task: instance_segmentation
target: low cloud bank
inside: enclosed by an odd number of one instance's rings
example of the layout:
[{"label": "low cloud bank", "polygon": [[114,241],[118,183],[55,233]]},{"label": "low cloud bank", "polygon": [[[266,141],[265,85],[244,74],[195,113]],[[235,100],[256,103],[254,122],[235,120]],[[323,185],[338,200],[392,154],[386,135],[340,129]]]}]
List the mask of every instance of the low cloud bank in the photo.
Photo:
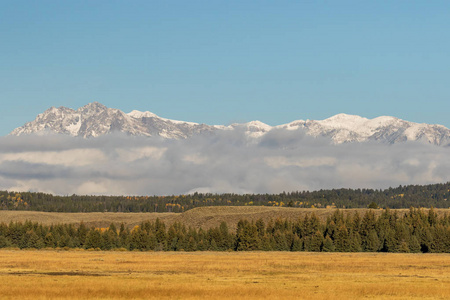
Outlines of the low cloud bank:
[{"label": "low cloud bank", "polygon": [[409,142],[392,145],[373,142],[334,145],[328,139],[311,137],[300,131],[272,131],[259,139],[248,138],[242,130],[222,132],[208,137],[198,136],[185,140],[166,140],[158,138],[133,137],[115,134],[89,139],[76,138],[59,135],[7,137],[0,137],[0,189],[19,191],[38,191],[64,195],[79,194],[132,195],[161,195],[191,193],[196,191],[219,193],[278,193],[284,191],[311,190],[346,187],[351,188],[386,188],[391,186],[445,182],[450,180],[450,149],[416,142]]}]

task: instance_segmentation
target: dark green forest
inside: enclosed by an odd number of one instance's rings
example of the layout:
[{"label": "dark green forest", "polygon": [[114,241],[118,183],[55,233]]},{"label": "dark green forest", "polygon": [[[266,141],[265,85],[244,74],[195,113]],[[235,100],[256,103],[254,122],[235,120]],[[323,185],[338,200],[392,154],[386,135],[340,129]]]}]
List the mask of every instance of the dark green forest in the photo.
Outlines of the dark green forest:
[{"label": "dark green forest", "polygon": [[100,250],[110,250],[114,249],[127,250],[155,251],[272,251],[355,252],[410,252],[414,253],[443,252],[450,253],[450,217],[446,214],[440,217],[431,209],[427,211],[411,208],[408,212],[400,215],[387,209],[378,218],[372,210],[367,210],[364,215],[355,214],[344,216],[342,211],[337,210],[323,222],[313,213],[295,221],[284,219],[269,220],[266,224],[262,219],[252,222],[245,220],[239,221],[236,232],[230,232],[226,223],[222,222],[219,227],[206,230],[187,227],[180,223],[174,223],[168,226],[158,219],[154,222],[144,222],[130,230],[124,224],[118,225],[112,224],[107,228],[88,227],[82,223],[78,225],[65,224],[46,226],[28,221],[6,223],[0,223],[0,248],[10,247],[27,248],[56,248],[63,249],[78,248]]},{"label": "dark green forest", "polygon": [[308,208],[312,207],[321,208],[327,207],[346,208],[365,208],[369,207],[394,208],[425,207],[450,208],[450,182],[442,184],[400,186],[383,190],[365,189],[337,189],[313,191],[303,191],[275,194],[206,194],[196,193],[188,195],[156,196],[83,196],[79,195],[65,196],[57,196],[49,194],[32,192],[24,192],[0,191],[0,210],[24,210],[54,212],[182,212],[196,207],[207,206],[242,206],[246,205],[261,206],[275,206]]}]

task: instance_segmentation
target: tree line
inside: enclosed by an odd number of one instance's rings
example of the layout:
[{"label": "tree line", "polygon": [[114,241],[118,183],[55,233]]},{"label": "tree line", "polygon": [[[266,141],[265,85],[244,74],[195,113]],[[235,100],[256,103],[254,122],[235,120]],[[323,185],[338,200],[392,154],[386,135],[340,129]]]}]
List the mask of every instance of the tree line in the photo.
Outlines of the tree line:
[{"label": "tree line", "polygon": [[69,224],[60,224],[47,226],[29,221],[4,223],[0,223],[0,248],[10,247],[27,248],[76,248],[106,250],[118,249],[125,250],[156,251],[305,251],[320,252],[411,252],[415,253],[442,252],[450,253],[450,217],[446,214],[439,217],[432,208],[427,213],[420,209],[411,208],[408,212],[401,215],[388,209],[377,217],[371,209],[362,215],[358,213],[346,215],[338,209],[323,222],[313,213],[292,221],[285,219],[272,219],[266,222],[261,219],[253,222],[244,219],[239,221],[235,232],[231,232],[227,223],[223,222],[217,227],[207,229],[188,227],[181,223],[174,223],[169,226],[158,219],[153,222],[144,222],[131,229],[122,224],[118,226],[112,224],[107,228],[88,227],[83,223],[77,225]]},{"label": "tree line", "polygon": [[24,210],[56,212],[183,212],[196,207],[209,206],[272,206],[308,208],[312,207],[321,208],[327,207],[336,208],[365,208],[369,207],[394,208],[425,207],[450,208],[450,182],[441,184],[401,186],[382,190],[372,189],[336,189],[313,191],[303,191],[275,194],[223,194],[197,193],[185,195],[157,196],[91,196],[83,195],[61,196],[32,192],[24,192],[0,191],[0,210]]}]

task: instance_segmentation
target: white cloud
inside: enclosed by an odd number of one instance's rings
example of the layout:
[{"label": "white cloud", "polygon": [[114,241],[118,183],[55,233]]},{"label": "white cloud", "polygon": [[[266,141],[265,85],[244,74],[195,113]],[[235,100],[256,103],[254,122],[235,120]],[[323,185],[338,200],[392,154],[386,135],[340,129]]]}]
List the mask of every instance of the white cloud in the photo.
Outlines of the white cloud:
[{"label": "white cloud", "polygon": [[273,156],[275,157],[265,157],[264,160],[267,165],[273,168],[278,168],[291,166],[295,166],[303,168],[309,167],[326,166],[332,166],[337,163],[336,158],[332,157],[311,157],[307,158],[293,157]]},{"label": "white cloud", "polygon": [[159,160],[167,149],[168,148],[148,147],[138,147],[134,148],[120,148],[116,150],[117,153],[120,161],[128,162],[132,162],[137,160],[146,159],[154,159]]},{"label": "white cloud", "polygon": [[185,155],[183,158],[184,161],[193,163],[194,164],[205,164],[207,161],[206,157],[203,157],[199,154],[187,154],[189,155]]},{"label": "white cloud", "polygon": [[0,154],[0,163],[6,161],[21,161],[34,164],[63,165],[61,166],[85,166],[106,161],[106,156],[101,150],[95,149],[72,149],[74,150],[56,151],[35,151]]},{"label": "white cloud", "polygon": [[142,137],[129,137],[121,135],[112,135],[91,139],[82,139],[63,136],[0,137],[0,189],[24,191],[40,191],[66,195],[75,194],[156,195],[195,192],[274,193],[297,190],[311,190],[343,187],[360,188],[385,188],[402,184],[423,184],[450,181],[450,148],[439,147],[426,144],[410,142],[392,145],[369,143],[334,145],[327,139],[308,137],[300,131],[282,132],[271,132],[259,139],[251,141],[243,132],[226,131],[213,137],[194,137],[190,139],[177,141]]}]

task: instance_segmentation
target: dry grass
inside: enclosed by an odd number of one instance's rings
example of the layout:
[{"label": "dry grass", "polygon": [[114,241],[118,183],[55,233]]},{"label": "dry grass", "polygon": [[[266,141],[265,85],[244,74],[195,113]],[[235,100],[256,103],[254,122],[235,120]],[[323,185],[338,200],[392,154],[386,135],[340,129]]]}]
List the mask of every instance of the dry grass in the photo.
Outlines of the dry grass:
[{"label": "dry grass", "polygon": [[28,211],[0,211],[0,222],[8,223],[11,221],[24,221],[29,220],[46,225],[57,224],[78,224],[83,221],[87,226],[103,227],[107,227],[112,223],[119,224],[123,222],[131,228],[135,225],[148,220],[152,221],[158,218],[166,220],[173,219],[177,215],[174,213],[103,213],[99,212],[85,213],[62,213],[50,212]]},{"label": "dry grass", "polygon": [[41,251],[25,251],[4,250],[0,252],[0,299],[203,299],[356,299],[365,298],[388,299],[450,299],[450,254],[371,254],[262,252],[228,253],[204,252],[189,253],[137,252]]},{"label": "dry grass", "polygon": [[[222,221],[226,222],[231,230],[235,230],[237,224],[240,219],[255,220],[261,218],[267,222],[271,218],[275,219],[278,218],[294,220],[307,214],[315,213],[320,218],[324,220],[336,210],[334,209],[322,209],[300,208],[249,206],[216,206],[214,207],[202,207],[193,209],[186,212],[177,214],[173,213],[68,213],[57,213],[26,211],[0,211],[0,222],[21,221],[29,220],[47,225],[63,223],[72,223],[79,224],[82,220],[85,224],[97,227],[107,227],[112,222],[117,224],[124,223],[131,228],[143,221],[161,219],[168,225],[176,221],[181,222],[187,226],[206,229],[213,227],[219,226]],[[368,209],[341,209],[346,214],[353,214],[357,211],[362,216]],[[450,213],[450,209],[434,209],[439,214]],[[396,211],[400,214],[407,212],[407,209],[391,210]],[[373,210],[377,215],[381,214],[384,210]]]}]

